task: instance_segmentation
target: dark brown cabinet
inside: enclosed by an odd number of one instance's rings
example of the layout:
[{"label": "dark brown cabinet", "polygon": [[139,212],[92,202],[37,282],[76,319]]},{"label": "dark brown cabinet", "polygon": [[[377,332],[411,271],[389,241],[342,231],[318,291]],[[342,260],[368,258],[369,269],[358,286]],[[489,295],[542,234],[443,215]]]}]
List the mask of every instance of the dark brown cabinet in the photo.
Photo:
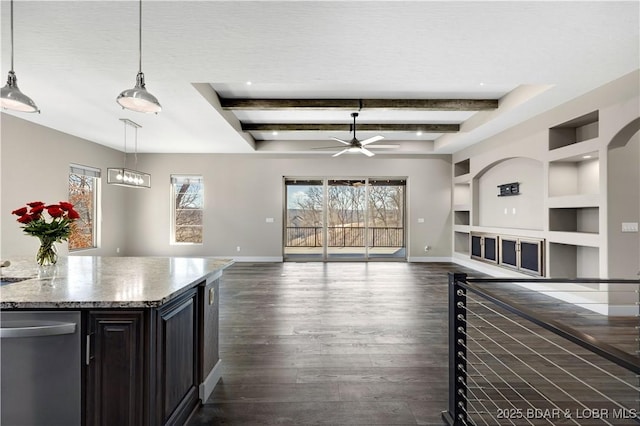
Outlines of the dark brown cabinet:
[{"label": "dark brown cabinet", "polygon": [[198,344],[199,329],[198,312],[198,298],[197,289],[193,289],[186,294],[162,307],[157,311],[156,322],[156,361],[158,368],[156,378],[157,393],[156,408],[156,417],[160,421],[156,424],[172,424],[183,425],[193,410],[198,404],[198,387],[199,383],[198,370],[199,355]]},{"label": "dark brown cabinet", "polygon": [[203,379],[211,370],[208,365],[218,363],[218,335],[217,280],[191,288],[174,299],[157,308],[93,310],[84,312],[85,329],[87,334],[85,348],[86,361],[84,395],[86,425],[127,426],[183,425],[200,402],[200,395]]},{"label": "dark brown cabinet", "polygon": [[89,311],[87,329],[88,333],[86,357],[87,370],[86,401],[87,424],[109,426],[113,425],[132,426],[143,425],[144,389],[144,368],[145,350],[143,341],[145,316],[143,311]]}]

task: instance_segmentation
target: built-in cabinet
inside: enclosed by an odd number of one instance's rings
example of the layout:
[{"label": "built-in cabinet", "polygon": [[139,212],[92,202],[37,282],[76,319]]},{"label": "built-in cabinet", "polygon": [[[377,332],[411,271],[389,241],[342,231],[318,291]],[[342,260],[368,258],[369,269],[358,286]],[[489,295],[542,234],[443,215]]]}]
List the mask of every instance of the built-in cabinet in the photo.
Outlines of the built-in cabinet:
[{"label": "built-in cabinet", "polygon": [[[606,147],[600,142],[600,111],[592,111],[548,128],[548,145],[541,159],[543,174],[540,178],[546,182],[546,192],[543,198],[544,225],[542,229],[487,226],[481,222],[479,213],[481,197],[499,196],[498,190],[495,194],[480,194],[478,176],[482,169],[492,165],[475,166],[473,158],[466,158],[453,163],[453,235],[454,257],[471,259],[500,266],[531,275],[570,278],[599,276],[600,255],[599,248],[603,244],[601,236],[603,220],[601,210],[603,188],[606,184],[601,175],[601,160],[606,157]],[[496,165],[509,157],[494,159]],[[521,191],[531,190],[526,184]]]},{"label": "built-in cabinet", "polygon": [[183,425],[202,399],[204,383],[219,361],[218,348],[218,279],[194,287],[172,300],[157,308],[92,310],[85,312],[87,339],[86,346],[85,417],[87,425],[136,425]]}]

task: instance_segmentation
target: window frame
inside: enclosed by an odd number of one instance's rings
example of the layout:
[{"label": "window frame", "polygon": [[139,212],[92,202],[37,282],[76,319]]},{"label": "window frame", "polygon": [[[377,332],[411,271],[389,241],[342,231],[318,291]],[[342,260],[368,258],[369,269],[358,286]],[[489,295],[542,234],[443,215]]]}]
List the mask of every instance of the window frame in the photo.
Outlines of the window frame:
[{"label": "window frame", "polygon": [[71,163],[69,166],[69,171],[67,175],[68,197],[69,202],[76,205],[72,200],[71,193],[71,175],[82,176],[92,178],[93,182],[92,201],[93,206],[92,213],[92,245],[87,247],[72,248],[69,241],[68,248],[69,252],[75,253],[87,250],[99,249],[101,242],[101,169],[94,167]]},{"label": "window frame", "polygon": [[[170,174],[170,224],[169,241],[170,245],[204,245],[204,225],[205,205],[204,182],[203,174]],[[176,233],[178,226],[176,225],[177,215],[176,197],[177,195],[175,185],[185,179],[193,179],[199,181],[200,186],[199,191],[199,197],[201,200],[201,206],[198,210],[201,212],[199,225],[191,225],[189,226],[201,228],[201,241],[197,242],[183,241],[176,241]]]}]

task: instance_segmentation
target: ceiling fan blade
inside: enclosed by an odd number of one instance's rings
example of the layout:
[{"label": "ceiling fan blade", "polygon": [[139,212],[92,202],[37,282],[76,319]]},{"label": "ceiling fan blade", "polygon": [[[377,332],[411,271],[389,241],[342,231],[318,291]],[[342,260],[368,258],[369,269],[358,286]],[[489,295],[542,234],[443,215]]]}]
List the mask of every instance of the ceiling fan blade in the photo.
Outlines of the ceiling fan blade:
[{"label": "ceiling fan blade", "polygon": [[336,157],[349,151],[349,148],[346,148],[341,151],[333,155],[332,156],[332,157]]},{"label": "ceiling fan blade", "polygon": [[369,146],[369,148],[380,148],[384,149],[389,148],[398,148],[401,146],[399,145],[392,145],[394,144],[388,145],[390,144],[384,145],[376,145],[378,144]]},{"label": "ceiling fan blade", "polygon": [[371,157],[375,155],[374,153],[363,147],[359,149],[361,152],[369,157]]},{"label": "ceiling fan blade", "polygon": [[350,143],[346,141],[340,139],[336,137],[330,137],[330,139],[337,141],[345,145],[350,145]]},{"label": "ceiling fan blade", "polygon": [[381,135],[377,135],[377,136],[372,137],[364,140],[359,143],[363,146],[375,142],[384,138],[385,137]]},{"label": "ceiling fan blade", "polygon": [[328,147],[316,147],[310,148],[313,150],[317,150],[330,149],[345,148],[342,146],[332,146]]}]

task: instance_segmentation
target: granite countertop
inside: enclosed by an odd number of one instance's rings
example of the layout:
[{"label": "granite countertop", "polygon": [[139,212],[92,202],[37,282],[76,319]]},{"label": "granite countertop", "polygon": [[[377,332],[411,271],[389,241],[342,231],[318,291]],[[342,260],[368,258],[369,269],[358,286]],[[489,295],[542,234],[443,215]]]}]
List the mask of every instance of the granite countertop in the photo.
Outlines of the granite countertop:
[{"label": "granite countertop", "polygon": [[2,278],[29,278],[18,282],[2,282],[0,289],[0,309],[41,308],[135,308],[160,306],[206,279],[214,276],[234,262],[227,259],[172,257],[122,257],[70,256],[62,258],[45,274],[38,266],[32,257],[19,257],[10,259],[11,265],[0,269]]}]

